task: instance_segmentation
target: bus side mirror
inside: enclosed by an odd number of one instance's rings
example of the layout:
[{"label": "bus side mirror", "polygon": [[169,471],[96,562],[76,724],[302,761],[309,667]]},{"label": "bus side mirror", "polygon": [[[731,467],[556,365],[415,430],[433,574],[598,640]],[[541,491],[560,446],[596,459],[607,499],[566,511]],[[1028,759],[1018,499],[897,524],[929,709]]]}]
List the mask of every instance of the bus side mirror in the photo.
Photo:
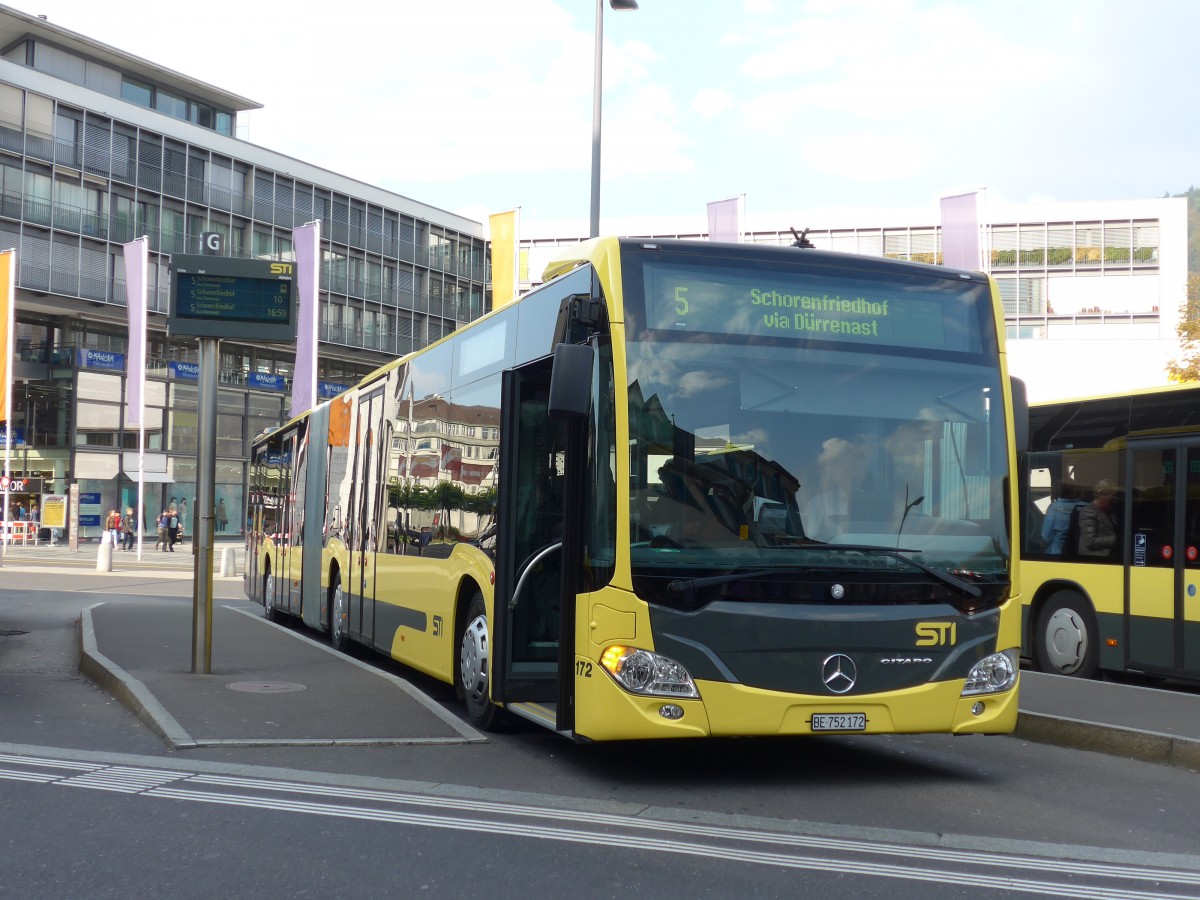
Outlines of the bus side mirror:
[{"label": "bus side mirror", "polygon": [[1014,377],[1010,377],[1010,391],[1012,399],[1014,430],[1014,438],[1017,454],[1028,452],[1030,440],[1029,409],[1025,381]]},{"label": "bus side mirror", "polygon": [[551,418],[586,418],[590,410],[591,381],[594,362],[594,351],[590,345],[560,343],[555,347],[549,394],[548,413]]}]

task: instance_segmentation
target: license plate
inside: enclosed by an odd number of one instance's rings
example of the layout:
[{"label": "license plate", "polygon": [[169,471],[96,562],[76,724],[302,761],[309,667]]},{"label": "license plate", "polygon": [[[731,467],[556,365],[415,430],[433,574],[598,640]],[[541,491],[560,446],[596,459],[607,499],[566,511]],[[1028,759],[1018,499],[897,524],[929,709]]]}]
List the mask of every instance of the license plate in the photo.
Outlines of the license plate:
[{"label": "license plate", "polygon": [[811,725],[813,732],[842,731],[863,731],[866,727],[866,713],[841,713],[839,714],[813,714]]}]

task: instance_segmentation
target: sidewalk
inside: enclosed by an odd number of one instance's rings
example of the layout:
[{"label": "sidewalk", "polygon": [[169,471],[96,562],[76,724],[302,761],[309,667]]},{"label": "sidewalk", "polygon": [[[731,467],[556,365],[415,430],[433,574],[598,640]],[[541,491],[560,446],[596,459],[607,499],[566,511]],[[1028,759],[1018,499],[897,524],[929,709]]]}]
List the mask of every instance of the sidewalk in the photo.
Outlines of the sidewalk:
[{"label": "sidewalk", "polygon": [[406,682],[286,628],[269,623],[258,614],[220,601],[214,601],[211,675],[191,672],[193,629],[191,604],[141,599],[109,601],[85,611],[81,619],[81,671],[129,707],[164,739],[171,748],[432,744],[458,744],[485,740],[483,736]]},{"label": "sidewalk", "polygon": [[1017,738],[1178,766],[1200,772],[1200,694],[1155,686],[1147,687],[1096,680],[1087,680],[1023,671],[1021,677]]},{"label": "sidewalk", "polygon": [[[9,567],[35,566],[40,570],[49,565],[74,570],[86,569],[97,570],[101,556],[101,545],[98,541],[80,543],[77,550],[72,551],[64,538],[54,545],[44,542],[35,545],[11,544],[4,547],[0,572]],[[123,551],[118,547],[110,550],[111,569],[99,570],[116,572],[145,571],[192,573],[195,567],[195,543],[190,539],[175,546],[174,552],[154,548],[153,542],[144,543],[141,549],[140,558],[136,544],[131,551]],[[213,549],[213,569],[215,575],[220,575],[226,551],[232,556],[233,572],[240,578],[243,568],[245,554],[243,541],[239,538],[229,540],[216,540]]]}]

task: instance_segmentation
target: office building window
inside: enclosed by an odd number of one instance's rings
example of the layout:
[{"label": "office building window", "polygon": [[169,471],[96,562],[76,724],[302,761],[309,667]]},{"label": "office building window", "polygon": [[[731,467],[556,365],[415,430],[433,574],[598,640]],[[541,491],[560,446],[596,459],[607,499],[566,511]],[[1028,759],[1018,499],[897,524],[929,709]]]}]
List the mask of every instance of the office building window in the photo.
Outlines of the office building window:
[{"label": "office building window", "polygon": [[153,89],[151,85],[134,79],[128,76],[122,76],[121,89],[121,98],[129,102],[148,108],[152,107]]},{"label": "office building window", "polygon": [[160,112],[178,119],[188,120],[188,104],[186,100],[160,88],[156,90],[154,100],[154,108]]}]

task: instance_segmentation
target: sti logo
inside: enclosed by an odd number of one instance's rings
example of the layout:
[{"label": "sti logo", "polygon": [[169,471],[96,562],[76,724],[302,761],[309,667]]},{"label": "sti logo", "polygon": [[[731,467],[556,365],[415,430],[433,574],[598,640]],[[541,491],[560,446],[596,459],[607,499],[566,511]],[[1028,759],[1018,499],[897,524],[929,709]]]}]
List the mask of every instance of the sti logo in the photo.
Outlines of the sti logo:
[{"label": "sti logo", "polygon": [[291,275],[293,272],[293,264],[289,263],[272,263],[270,266],[270,273],[273,275]]},{"label": "sti logo", "polygon": [[917,638],[914,646],[939,646],[956,644],[956,622],[926,622],[916,624],[915,629]]}]

